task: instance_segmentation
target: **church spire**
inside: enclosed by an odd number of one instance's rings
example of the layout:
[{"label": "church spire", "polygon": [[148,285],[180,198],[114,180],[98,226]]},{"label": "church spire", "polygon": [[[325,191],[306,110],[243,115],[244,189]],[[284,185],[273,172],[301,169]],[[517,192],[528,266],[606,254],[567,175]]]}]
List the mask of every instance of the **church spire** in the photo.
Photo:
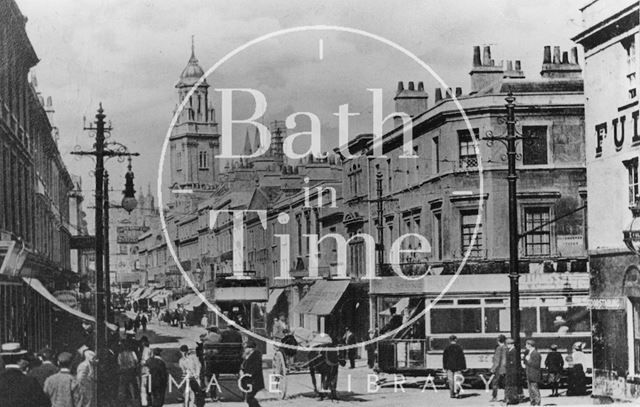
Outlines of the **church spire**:
[{"label": "church spire", "polygon": [[195,56],[195,52],[194,35],[192,35],[191,38],[191,48],[192,54],[191,52],[191,57],[190,59],[198,61],[197,60],[197,58]]},{"label": "church spire", "polygon": [[260,148],[260,133],[258,128],[257,127],[255,132],[254,139],[254,145],[255,151],[258,151]]},{"label": "church spire", "polygon": [[243,151],[243,155],[247,156],[252,154],[252,149],[250,141],[249,132],[247,128],[246,133],[244,147]]}]

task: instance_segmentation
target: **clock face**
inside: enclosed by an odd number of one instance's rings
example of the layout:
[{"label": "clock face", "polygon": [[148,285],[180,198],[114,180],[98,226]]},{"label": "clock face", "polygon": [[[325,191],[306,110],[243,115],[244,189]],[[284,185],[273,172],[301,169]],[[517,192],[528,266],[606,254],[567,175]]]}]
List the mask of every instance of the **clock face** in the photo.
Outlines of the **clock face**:
[{"label": "clock face", "polygon": [[[429,164],[431,157],[421,157],[424,145],[413,144],[412,119],[428,109],[428,88],[450,88],[430,66],[407,49],[383,37],[356,29],[330,26],[309,26],[282,30],[265,35],[241,46],[214,63],[184,96],[169,127],[160,160],[165,169],[170,165],[165,161],[169,139],[184,110],[190,109],[202,94],[205,81],[216,117],[218,154],[212,159],[225,187],[196,202],[191,198],[193,191],[175,189],[170,196],[159,195],[159,206],[186,199],[181,208],[187,213],[196,212],[208,219],[209,231],[200,234],[207,248],[198,253],[175,246],[175,236],[169,236],[164,210],[161,214],[165,238],[174,262],[191,287],[195,286],[181,263],[207,251],[226,278],[243,288],[242,297],[233,297],[247,304],[258,304],[270,301],[265,279],[273,285],[299,278],[318,280],[301,301],[307,303],[304,310],[292,310],[300,314],[319,315],[312,311],[324,301],[340,301],[351,281],[370,282],[384,265],[377,265],[368,254],[368,241],[375,252],[376,228],[368,224],[373,216],[377,172],[382,183],[381,189],[387,195],[392,184],[405,185],[422,181],[401,178],[393,171],[409,174],[409,167]],[[419,217],[412,217],[404,240],[385,249],[391,271],[407,285],[424,284],[417,281],[430,274],[431,232],[411,226],[420,222]],[[330,233],[336,235],[335,260],[314,249],[320,237]],[[232,323],[212,302],[231,295],[219,284],[210,296],[199,293],[212,310]],[[324,221],[319,220],[330,212],[355,214],[351,220],[338,219],[333,229],[321,230]],[[382,207],[404,209],[407,205],[422,206],[421,197],[411,203],[389,198]],[[391,134],[400,146],[391,152],[382,150],[382,139]],[[365,240],[359,255],[351,253],[352,238]],[[415,313],[397,331],[425,317],[423,311]],[[323,322],[311,329],[323,334],[332,329]],[[177,236],[189,236],[184,222],[177,225]],[[356,309],[369,310],[369,298],[354,305]],[[467,231],[469,239],[476,239],[478,222]],[[245,334],[271,342],[250,330],[246,329]],[[248,229],[249,218],[262,227]],[[399,251],[410,247],[414,251],[406,256]],[[458,273],[466,261],[467,253],[462,260]]]}]

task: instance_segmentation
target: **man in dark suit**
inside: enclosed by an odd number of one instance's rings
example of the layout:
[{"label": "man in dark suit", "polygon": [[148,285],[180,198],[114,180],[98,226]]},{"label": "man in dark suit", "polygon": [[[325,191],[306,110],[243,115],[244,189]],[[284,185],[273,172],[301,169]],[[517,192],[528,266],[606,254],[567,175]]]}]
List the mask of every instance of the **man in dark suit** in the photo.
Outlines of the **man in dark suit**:
[{"label": "man in dark suit", "polygon": [[[357,343],[356,338],[352,331],[351,331],[350,327],[346,327],[345,333],[343,337],[343,341],[345,345],[353,345]],[[350,362],[350,369],[355,368],[355,359],[357,355],[357,350],[355,347],[347,350],[347,356]]]},{"label": "man in dark suit", "polygon": [[5,363],[5,370],[0,373],[0,406],[23,407],[51,407],[51,402],[36,379],[25,374],[25,370],[29,363],[27,356],[27,351],[19,351],[2,352],[1,356]]},{"label": "man in dark suit", "polygon": [[535,347],[535,343],[532,339],[528,339],[525,344],[527,352],[524,363],[525,363],[526,375],[528,384],[530,403],[532,405],[540,405],[541,402],[540,397],[539,383],[541,382],[541,356]]},{"label": "man in dark suit", "polygon": [[443,369],[447,371],[447,376],[450,393],[450,398],[458,398],[461,386],[456,383],[456,378],[461,376],[461,372],[466,369],[466,362],[463,349],[457,342],[457,338],[454,334],[449,337],[450,343],[445,349],[443,353]]},{"label": "man in dark suit", "polygon": [[507,355],[506,336],[501,334],[497,340],[497,346],[494,353],[491,371],[493,378],[491,383],[492,391],[492,397],[491,401],[493,402],[497,401],[498,393],[500,387],[504,387],[504,382],[506,373]]},{"label": "man in dark suit", "polygon": [[389,322],[384,326],[380,332],[381,334],[385,334],[387,332],[392,331],[398,328],[402,325],[403,320],[401,315],[396,314],[396,308],[392,306],[389,310],[390,312],[391,318]]},{"label": "man in dark suit", "polygon": [[515,347],[515,341],[511,338],[506,339],[507,351],[507,361],[505,379],[505,402],[509,405],[519,404],[519,393],[520,379],[521,359]]},{"label": "man in dark suit", "polygon": [[148,367],[151,378],[151,407],[161,407],[164,405],[166,389],[168,382],[168,374],[166,365],[161,356],[162,349],[158,348],[154,348],[152,357],[146,361],[146,366]]},{"label": "man in dark suit", "polygon": [[242,372],[241,377],[243,379],[242,389],[245,393],[245,399],[249,407],[260,407],[260,405],[255,398],[256,394],[261,390],[265,388],[262,367],[262,355],[258,349],[257,351],[255,342],[251,341],[246,343],[245,352],[245,357],[241,367]]}]

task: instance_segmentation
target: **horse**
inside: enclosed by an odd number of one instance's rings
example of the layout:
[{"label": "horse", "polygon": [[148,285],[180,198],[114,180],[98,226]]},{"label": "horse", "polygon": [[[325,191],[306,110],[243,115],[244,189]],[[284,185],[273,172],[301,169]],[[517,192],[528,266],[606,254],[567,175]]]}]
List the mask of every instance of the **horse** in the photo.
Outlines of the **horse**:
[{"label": "horse", "polygon": [[[308,364],[312,382],[315,393],[320,396],[321,401],[324,399],[324,393],[318,390],[316,379],[316,373],[319,373],[321,377],[321,389],[325,391],[329,390],[329,397],[333,400],[337,400],[337,383],[339,366],[345,366],[346,359],[343,351],[331,351],[327,350],[321,351],[312,351],[309,352],[309,360]],[[314,347],[335,347],[337,344],[331,344],[317,345]]]}]

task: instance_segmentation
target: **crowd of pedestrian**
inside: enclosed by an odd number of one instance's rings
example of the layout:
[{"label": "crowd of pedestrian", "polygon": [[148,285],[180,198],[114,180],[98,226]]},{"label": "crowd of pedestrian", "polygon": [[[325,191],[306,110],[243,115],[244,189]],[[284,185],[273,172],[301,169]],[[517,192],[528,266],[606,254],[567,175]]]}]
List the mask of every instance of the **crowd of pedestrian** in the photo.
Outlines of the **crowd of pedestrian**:
[{"label": "crowd of pedestrian", "polygon": [[[490,370],[491,403],[498,401],[498,394],[500,389],[504,389],[504,401],[509,405],[519,404],[522,399],[521,389],[524,381],[528,390],[530,405],[541,405],[540,386],[544,381],[542,366],[547,369],[547,382],[552,389],[551,397],[558,397],[560,384],[564,370],[565,360],[555,344],[550,345],[551,350],[547,355],[543,365],[542,358],[533,339],[526,339],[524,355],[518,354],[514,340],[499,334]],[[456,335],[451,335],[449,344],[443,352],[443,368],[447,374],[447,379],[451,398],[460,398],[464,379],[463,373],[467,368],[463,347],[459,346]],[[582,349],[584,344],[576,342],[567,358],[568,365],[567,396],[578,396],[587,394],[587,384],[585,373],[587,358]]]}]

